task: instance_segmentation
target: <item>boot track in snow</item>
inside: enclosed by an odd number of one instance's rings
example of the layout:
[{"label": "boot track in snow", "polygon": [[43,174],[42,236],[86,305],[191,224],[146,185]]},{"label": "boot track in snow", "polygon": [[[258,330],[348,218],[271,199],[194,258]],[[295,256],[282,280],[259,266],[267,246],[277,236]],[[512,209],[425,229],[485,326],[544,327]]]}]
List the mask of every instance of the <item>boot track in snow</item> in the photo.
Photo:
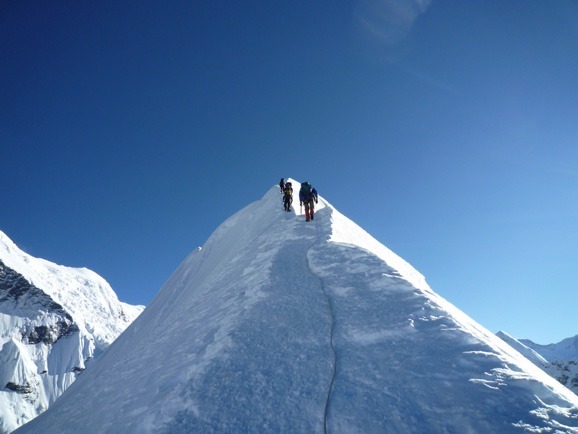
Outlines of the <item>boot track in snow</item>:
[{"label": "boot track in snow", "polygon": [[324,410],[323,427],[324,425],[324,433],[327,434],[328,430],[328,416],[330,403],[337,370],[337,353],[334,344],[334,323],[335,321],[332,301],[327,292],[322,278],[321,278],[314,273],[310,265],[309,256],[313,247],[317,244],[321,243],[317,221],[314,221],[316,234],[316,242],[312,243],[306,253],[307,264],[309,271],[315,278],[319,280],[321,290],[326,300],[330,322],[330,332],[329,341],[333,357],[333,368],[327,394]]}]

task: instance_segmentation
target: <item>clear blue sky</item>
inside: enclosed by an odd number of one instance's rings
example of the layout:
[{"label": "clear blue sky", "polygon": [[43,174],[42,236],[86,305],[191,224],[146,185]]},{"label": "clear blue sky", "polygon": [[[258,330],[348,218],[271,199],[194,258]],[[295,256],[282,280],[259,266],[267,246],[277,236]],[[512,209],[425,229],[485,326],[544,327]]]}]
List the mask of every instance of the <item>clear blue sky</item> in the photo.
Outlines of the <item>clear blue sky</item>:
[{"label": "clear blue sky", "polygon": [[0,180],[2,187],[0,228],[28,253],[65,265],[89,267],[107,279],[124,302],[147,304],[188,253],[203,243],[222,221],[263,194],[283,176],[310,181],[327,200],[423,273],[432,288],[492,331],[504,330],[517,337],[548,343],[578,334],[577,296],[578,228],[578,9],[577,1],[503,0],[262,1],[57,1],[8,0],[0,2]]}]

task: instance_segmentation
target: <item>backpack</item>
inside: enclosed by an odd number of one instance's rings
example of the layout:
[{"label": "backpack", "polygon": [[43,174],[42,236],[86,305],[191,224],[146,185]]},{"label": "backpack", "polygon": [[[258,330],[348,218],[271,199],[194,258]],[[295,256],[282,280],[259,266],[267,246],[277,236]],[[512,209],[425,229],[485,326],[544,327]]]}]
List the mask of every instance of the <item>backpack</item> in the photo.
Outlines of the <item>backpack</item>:
[{"label": "backpack", "polygon": [[312,199],[312,186],[307,182],[305,182],[301,184],[301,188],[299,192],[299,195],[300,201],[305,202],[310,202]]}]

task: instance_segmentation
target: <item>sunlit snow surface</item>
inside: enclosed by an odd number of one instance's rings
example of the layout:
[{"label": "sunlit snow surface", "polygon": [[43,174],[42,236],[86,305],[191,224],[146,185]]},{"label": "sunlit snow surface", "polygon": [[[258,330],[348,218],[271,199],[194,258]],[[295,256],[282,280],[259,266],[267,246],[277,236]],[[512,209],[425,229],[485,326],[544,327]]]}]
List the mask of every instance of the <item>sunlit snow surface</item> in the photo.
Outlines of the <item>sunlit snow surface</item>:
[{"label": "sunlit snow surface", "polygon": [[578,398],[503,342],[432,291],[417,271],[320,198],[314,220],[306,223],[297,198],[299,184],[294,181],[294,212],[284,213],[278,186],[224,222],[205,243],[183,262],[147,309],[46,413],[22,428],[22,432],[73,433],[77,432],[170,433],[243,432],[442,433],[578,432]]}]

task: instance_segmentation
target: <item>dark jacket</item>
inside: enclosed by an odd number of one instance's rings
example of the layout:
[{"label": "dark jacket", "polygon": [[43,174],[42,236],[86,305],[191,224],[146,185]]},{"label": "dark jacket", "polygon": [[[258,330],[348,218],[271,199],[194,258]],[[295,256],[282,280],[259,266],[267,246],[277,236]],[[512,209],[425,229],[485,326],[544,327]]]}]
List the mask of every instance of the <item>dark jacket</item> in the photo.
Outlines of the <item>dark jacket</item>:
[{"label": "dark jacket", "polygon": [[313,187],[308,191],[304,190],[303,185],[302,186],[299,192],[299,196],[300,202],[305,202],[314,200],[316,203],[318,200],[318,196],[317,191]]}]

